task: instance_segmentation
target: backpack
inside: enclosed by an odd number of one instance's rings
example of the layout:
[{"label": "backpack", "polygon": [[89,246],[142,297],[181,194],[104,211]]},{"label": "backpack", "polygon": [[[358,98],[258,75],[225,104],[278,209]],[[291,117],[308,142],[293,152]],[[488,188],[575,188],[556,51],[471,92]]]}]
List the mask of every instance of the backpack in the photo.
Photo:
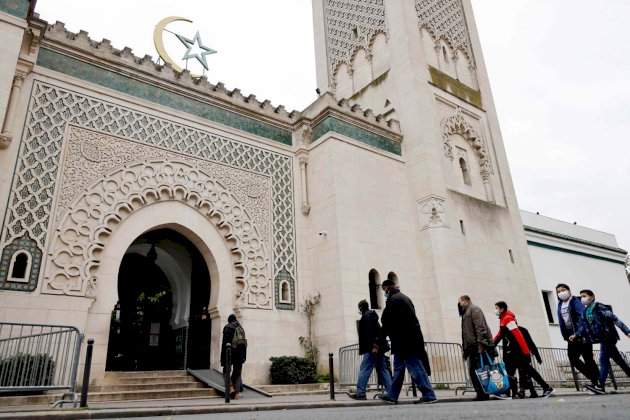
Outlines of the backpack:
[{"label": "backpack", "polygon": [[232,347],[233,349],[240,348],[246,348],[247,346],[247,341],[246,337],[245,332],[242,326],[240,324],[236,326],[234,334],[232,341]]}]

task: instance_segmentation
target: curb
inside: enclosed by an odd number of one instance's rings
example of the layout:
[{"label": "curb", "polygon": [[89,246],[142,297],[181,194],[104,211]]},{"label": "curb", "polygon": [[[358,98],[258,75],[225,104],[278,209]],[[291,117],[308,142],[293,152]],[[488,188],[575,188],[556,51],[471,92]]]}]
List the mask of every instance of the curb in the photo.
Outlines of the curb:
[{"label": "curb", "polygon": [[[144,407],[117,409],[108,408],[104,409],[78,409],[53,411],[53,410],[10,413],[0,413],[0,419],[12,419],[47,420],[51,419],[60,420],[101,419],[158,416],[169,416],[203,414],[234,413],[243,412],[290,410],[305,409],[354,407],[361,406],[388,406],[382,402],[377,400],[358,401],[350,400],[329,400],[327,401],[284,403],[259,404],[245,405],[226,405],[188,406],[159,408],[153,407]],[[460,396],[439,398],[439,403],[471,402],[472,398]],[[559,398],[586,395],[582,392],[555,394],[554,398]],[[416,399],[406,399],[399,402],[398,405],[411,405]],[[630,394],[630,391],[617,391],[616,394]]]}]

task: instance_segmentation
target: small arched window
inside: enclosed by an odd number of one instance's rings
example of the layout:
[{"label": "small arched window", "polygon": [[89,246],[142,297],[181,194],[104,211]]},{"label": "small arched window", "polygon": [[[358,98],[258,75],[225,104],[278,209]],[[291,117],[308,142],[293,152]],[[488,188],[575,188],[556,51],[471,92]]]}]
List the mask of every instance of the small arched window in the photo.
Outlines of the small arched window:
[{"label": "small arched window", "polygon": [[470,186],[472,185],[469,170],[468,170],[466,162],[464,158],[460,158],[459,161],[460,167],[465,184]]},{"label": "small arched window", "polygon": [[10,275],[8,279],[9,281],[18,282],[22,282],[27,283],[30,275],[31,261],[31,255],[27,251],[21,250],[13,254],[12,258],[10,263],[9,270]]},{"label": "small arched window", "polygon": [[288,281],[283,281],[280,286],[280,303],[291,303],[291,299],[290,286]]},{"label": "small arched window", "polygon": [[444,62],[448,64],[449,62],[448,54],[446,49],[445,46],[442,46],[442,51]]},{"label": "small arched window", "polygon": [[378,273],[375,269],[371,269],[369,273],[369,287],[370,305],[371,309],[380,309],[378,294],[378,288],[380,285],[380,277]]},{"label": "small arched window", "polygon": [[398,284],[398,279],[397,275],[393,272],[389,272],[387,278],[388,280],[392,280],[397,286]]}]

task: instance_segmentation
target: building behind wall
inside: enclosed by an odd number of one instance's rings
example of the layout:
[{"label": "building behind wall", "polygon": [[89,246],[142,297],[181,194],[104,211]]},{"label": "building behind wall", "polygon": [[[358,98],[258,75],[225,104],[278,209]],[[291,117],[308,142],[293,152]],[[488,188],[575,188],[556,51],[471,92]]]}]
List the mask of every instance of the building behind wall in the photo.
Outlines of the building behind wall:
[{"label": "building behind wall", "polygon": [[[306,335],[306,324],[298,305],[311,294],[322,293],[314,321],[314,339],[322,355],[356,341],[356,303],[369,296],[374,307],[383,307],[380,282],[392,277],[414,301],[428,341],[460,341],[457,297],[466,293],[491,314],[495,300],[507,300],[541,345],[549,345],[544,312],[530,259],[469,1],[313,0],[319,98],[300,113],[189,75],[102,41],[90,39],[86,32],[71,33],[60,23],[50,24],[33,15],[34,1],[0,2],[0,104],[3,148],[0,152],[0,202],[3,206],[1,235],[0,320],[19,322],[72,324],[96,340],[93,375],[102,376],[113,348],[113,322],[125,323],[139,301],[143,314],[162,314],[144,327],[138,346],[156,345],[165,352],[181,352],[182,336],[210,343],[196,363],[217,367],[222,328],[231,312],[237,313],[248,334],[249,347],[246,373],[249,383],[267,383],[270,356],[303,354],[298,337]],[[153,307],[143,300],[150,291],[157,303]],[[124,315],[117,320],[117,303]],[[147,269],[128,271],[129,265]]]},{"label": "building behind wall", "polygon": [[[589,289],[594,292],[598,301],[612,306],[615,314],[628,325],[630,325],[630,286],[625,270],[625,257],[627,252],[619,247],[614,235],[594,230],[589,228],[528,212],[521,211],[527,241],[540,293],[540,298],[545,306],[549,328],[550,341],[553,347],[566,347],[559,330],[557,311],[557,300],[555,288],[558,283],[564,283],[570,286],[572,293],[578,297],[581,289]],[[630,352],[630,341],[622,336],[618,348]]]}]

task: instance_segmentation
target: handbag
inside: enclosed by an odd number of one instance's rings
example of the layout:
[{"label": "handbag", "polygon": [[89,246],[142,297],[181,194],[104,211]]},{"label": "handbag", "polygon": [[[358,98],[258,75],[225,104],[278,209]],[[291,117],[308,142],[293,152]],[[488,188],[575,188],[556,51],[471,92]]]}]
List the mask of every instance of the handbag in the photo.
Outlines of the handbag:
[{"label": "handbag", "polygon": [[[510,387],[508,374],[507,373],[503,362],[494,363],[486,351],[480,355],[480,368],[476,369],[475,371],[483,390],[487,394],[501,394],[506,392]],[[484,365],[484,355],[488,360],[488,364]]]}]

